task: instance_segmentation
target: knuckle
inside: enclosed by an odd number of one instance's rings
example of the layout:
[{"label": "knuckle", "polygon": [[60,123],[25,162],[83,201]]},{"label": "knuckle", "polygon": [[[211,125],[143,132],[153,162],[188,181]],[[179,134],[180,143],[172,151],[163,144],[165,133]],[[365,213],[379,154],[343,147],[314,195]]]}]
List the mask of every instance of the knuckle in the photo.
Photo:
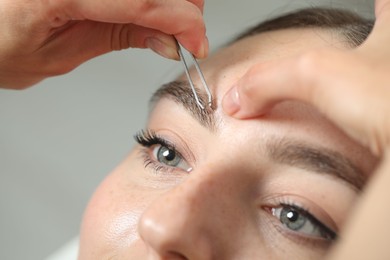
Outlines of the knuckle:
[{"label": "knuckle", "polygon": [[313,51],[300,55],[297,60],[297,67],[296,65],[297,72],[303,74],[301,75],[306,75],[310,74],[314,72],[321,66],[321,62],[323,58],[321,53]]},{"label": "knuckle", "polygon": [[138,37],[136,37],[134,32],[130,29],[128,29],[132,27],[131,25],[117,24],[112,27],[111,36],[110,49],[113,50],[121,50],[129,47],[132,43],[137,46],[136,41],[137,43]]},{"label": "knuckle", "polygon": [[315,86],[321,75],[326,74],[328,70],[326,61],[328,60],[328,54],[323,51],[311,51],[306,53],[305,53],[298,57],[297,62],[293,67],[295,75],[298,80],[298,85],[303,86]]},{"label": "knuckle", "polygon": [[328,106],[327,104],[329,95],[332,95],[332,82],[327,79],[329,74],[334,78],[335,72],[334,63],[338,57],[334,55],[336,53],[325,50],[317,50],[315,51],[311,51],[301,55],[298,59],[298,63],[296,64],[294,72],[296,75],[296,79],[297,91],[299,91],[302,98],[306,100],[306,101],[324,109]]}]

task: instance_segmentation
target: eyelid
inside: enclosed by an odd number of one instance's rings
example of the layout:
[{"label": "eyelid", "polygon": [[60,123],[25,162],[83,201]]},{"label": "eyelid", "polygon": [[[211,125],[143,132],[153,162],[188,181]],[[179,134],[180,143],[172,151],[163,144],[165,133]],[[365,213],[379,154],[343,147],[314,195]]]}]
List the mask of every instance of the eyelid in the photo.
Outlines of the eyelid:
[{"label": "eyelid", "polygon": [[[332,230],[316,218],[313,214],[296,205],[292,204],[282,204],[277,207],[272,207],[271,211],[273,216],[277,217],[278,219],[284,226],[288,224],[283,223],[281,217],[282,219],[282,214],[285,209],[289,210],[289,212],[293,211],[298,214],[302,216],[306,219],[302,226],[299,227],[303,228],[300,231],[291,229],[288,227],[286,228],[293,231],[291,232],[295,232],[301,236],[306,236],[309,238],[315,238],[327,240],[332,241],[336,240],[337,234]],[[309,234],[308,230],[313,232],[318,234]]]},{"label": "eyelid", "polygon": [[[148,151],[149,157],[153,157],[156,162],[157,163],[166,168],[170,168],[179,170],[180,169],[185,171],[188,173],[192,171],[192,168],[187,161],[174,146],[170,145],[160,144],[156,144],[152,146],[151,146]],[[169,165],[165,163],[159,161],[158,154],[158,153],[162,147],[165,147],[172,151],[174,151],[176,155],[180,158],[179,164],[176,166]]]},{"label": "eyelid", "polygon": [[[281,243],[280,236],[288,240],[291,241],[299,247],[304,246],[311,249],[316,248],[321,248],[327,251],[329,248],[335,241],[326,239],[319,237],[314,237],[299,233],[291,230],[286,227],[281,223],[279,219],[269,214],[270,217],[265,219],[265,223],[269,225],[268,228],[273,228],[278,232],[273,232],[279,235],[276,239]],[[271,230],[267,232],[272,232]]]},{"label": "eyelid", "polygon": [[149,168],[153,170],[156,174],[162,173],[166,176],[169,175],[167,176],[176,177],[172,175],[177,173],[177,177],[178,176],[184,172],[188,172],[180,168],[174,167],[169,166],[159,162],[152,154],[151,147],[156,146],[154,145],[150,147],[142,147],[142,155],[144,160],[145,168]]},{"label": "eyelid", "polygon": [[150,130],[152,131],[159,137],[165,140],[168,144],[172,145],[181,156],[189,163],[192,168],[194,168],[196,164],[196,158],[193,152],[192,151],[194,150],[189,147],[187,142],[178,134],[171,130],[167,129],[156,129],[154,130]]},{"label": "eyelid", "polygon": [[264,197],[263,196],[262,201],[263,208],[278,207],[281,205],[289,205],[296,206],[307,212],[327,228],[338,234],[340,230],[338,226],[328,213],[320,206],[314,202],[308,199],[301,196],[290,194],[273,194],[272,196]]},{"label": "eyelid", "polygon": [[156,164],[154,165],[160,164],[160,166],[156,166],[155,168],[159,169],[163,168],[170,171],[179,170],[167,165],[163,165],[158,162],[156,158],[152,158],[154,157],[152,148],[157,145],[161,145],[173,150],[190,166],[191,170],[193,169],[195,160],[193,155],[191,151],[184,141],[177,135],[170,131],[157,130],[157,131],[152,130],[143,130],[138,132],[135,136],[136,141],[145,148],[143,151],[144,152],[143,156],[146,162],[145,164],[147,165],[151,163]]}]

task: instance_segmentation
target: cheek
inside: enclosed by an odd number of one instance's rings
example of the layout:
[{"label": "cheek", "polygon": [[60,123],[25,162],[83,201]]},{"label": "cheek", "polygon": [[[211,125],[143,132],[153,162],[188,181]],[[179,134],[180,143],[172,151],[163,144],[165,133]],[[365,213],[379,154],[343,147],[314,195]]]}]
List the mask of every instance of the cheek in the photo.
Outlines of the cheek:
[{"label": "cheek", "polygon": [[[121,166],[112,173],[106,178],[95,192],[85,212],[81,229],[80,242],[80,259],[84,259],[94,257],[99,259],[108,258],[113,255],[122,254],[125,249],[126,252],[130,248],[135,248],[140,240],[137,230],[138,221],[141,214],[152,199],[139,188],[135,185],[130,183],[131,174]],[[136,172],[136,167],[133,172]]]}]

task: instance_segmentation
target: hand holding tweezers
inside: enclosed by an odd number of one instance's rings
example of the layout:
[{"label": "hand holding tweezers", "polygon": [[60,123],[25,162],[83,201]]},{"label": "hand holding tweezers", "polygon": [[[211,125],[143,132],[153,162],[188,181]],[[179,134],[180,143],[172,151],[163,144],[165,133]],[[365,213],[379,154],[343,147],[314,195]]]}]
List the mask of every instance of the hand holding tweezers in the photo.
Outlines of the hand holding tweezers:
[{"label": "hand holding tweezers", "polygon": [[[182,51],[182,49],[180,45],[176,40],[178,48],[178,53],[182,62],[184,66],[186,75],[192,90],[195,99],[197,104],[202,110],[206,109],[206,107],[200,100],[195,88],[192,78],[190,74],[188,65]],[[191,56],[194,65],[199,76],[201,82],[205,91],[206,91],[208,98],[208,104],[207,104],[210,108],[212,105],[212,95],[203,75],[203,74],[197,61],[195,57],[190,52],[190,58]]]}]

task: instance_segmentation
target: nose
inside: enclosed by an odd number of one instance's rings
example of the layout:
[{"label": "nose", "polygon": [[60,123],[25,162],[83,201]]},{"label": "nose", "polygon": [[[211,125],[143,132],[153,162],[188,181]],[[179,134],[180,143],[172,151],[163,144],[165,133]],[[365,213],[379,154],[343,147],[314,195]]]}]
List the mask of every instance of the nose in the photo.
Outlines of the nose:
[{"label": "nose", "polygon": [[[139,223],[139,233],[151,253],[155,259],[189,259],[193,260],[200,259],[204,260],[211,259],[223,259],[222,254],[226,253],[229,241],[232,240],[231,232],[236,233],[232,236],[234,237],[238,234],[231,229],[236,224],[236,220],[233,226],[227,222],[237,210],[237,204],[230,198],[235,197],[232,193],[232,189],[226,189],[228,185],[226,181],[222,183],[220,178],[216,177],[215,174],[208,172],[197,173],[193,172],[195,176],[191,176],[181,184],[164,194],[151,205],[147,209],[142,216]],[[227,199],[230,203],[225,203]],[[225,218],[227,214],[230,218]]]}]

